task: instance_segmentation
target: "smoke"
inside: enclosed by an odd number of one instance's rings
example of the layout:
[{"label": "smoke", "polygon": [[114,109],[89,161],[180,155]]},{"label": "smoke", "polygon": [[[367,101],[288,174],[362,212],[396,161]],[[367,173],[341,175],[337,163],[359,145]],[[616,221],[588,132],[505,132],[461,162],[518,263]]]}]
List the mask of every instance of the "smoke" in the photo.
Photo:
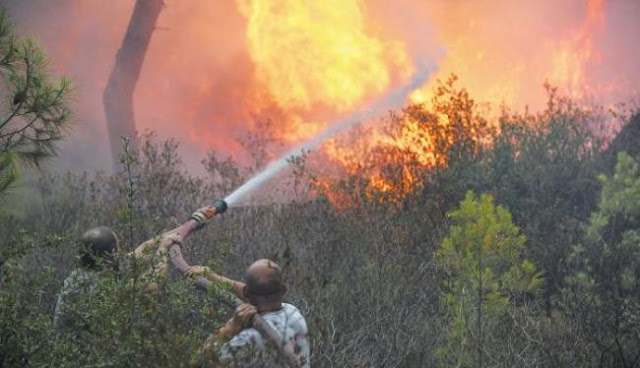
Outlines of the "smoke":
[{"label": "smoke", "polygon": [[[633,0],[581,0],[521,2],[509,0],[393,0],[354,1],[354,11],[361,11],[361,36],[387,46],[393,44],[398,55],[405,54],[407,60],[438,61],[438,72],[421,91],[421,100],[427,100],[434,81],[454,73],[476,99],[497,104],[503,102],[516,108],[542,108],[545,100],[542,84],[547,81],[557,85],[576,98],[585,98],[605,104],[622,101],[638,93],[640,55],[635,46],[640,29],[640,3]],[[189,169],[197,170],[205,152],[212,149],[242,158],[242,150],[235,139],[255,127],[254,115],[272,119],[278,134],[292,146],[325,128],[326,123],[349,110],[340,105],[343,111],[331,110],[332,103],[306,108],[288,108],[273,91],[272,79],[261,74],[266,65],[260,63],[249,39],[250,6],[252,2],[177,0],[166,0],[166,7],[161,14],[147,54],[135,95],[136,121],[139,131],[152,130],[162,139],[173,137],[181,142],[181,151]],[[61,168],[109,169],[110,161],[102,102],[102,93],[132,12],[134,0],[102,1],[66,0],[3,0],[2,4],[18,27],[20,33],[34,36],[49,54],[52,71],[72,76],[76,86],[74,104],[75,126],[72,137],[62,146]],[[384,86],[386,92],[405,82],[406,66],[396,61],[386,63],[390,77]],[[381,94],[377,89],[350,108],[358,110],[367,98]],[[281,51],[281,66],[291,68],[284,60],[289,56]],[[268,38],[274,42],[281,38],[276,34]],[[590,21],[590,11],[598,15]]]}]

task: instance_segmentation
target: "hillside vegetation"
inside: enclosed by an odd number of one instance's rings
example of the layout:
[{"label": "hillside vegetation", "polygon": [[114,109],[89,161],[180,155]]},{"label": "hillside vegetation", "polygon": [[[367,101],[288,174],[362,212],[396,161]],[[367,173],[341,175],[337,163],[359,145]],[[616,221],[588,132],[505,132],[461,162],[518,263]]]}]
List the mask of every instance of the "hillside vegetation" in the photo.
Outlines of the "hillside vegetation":
[{"label": "hillside vegetation", "polygon": [[[363,167],[381,166],[390,181],[402,182],[409,171],[414,179],[402,196],[389,197],[389,192],[372,190],[366,172],[319,182],[320,171],[314,172],[312,166],[297,165],[289,180],[309,190],[287,202],[233,208],[188,239],[184,252],[190,263],[207,265],[221,273],[240,278],[245,267],[257,258],[269,257],[282,265],[291,290],[287,299],[297,305],[308,319],[314,367],[635,367],[640,366],[640,159],[632,140],[640,128],[639,115],[625,123],[619,136],[609,142],[593,133],[596,117],[576,108],[550,88],[548,110],[536,115],[503,112],[499,127],[490,128],[466,93],[451,82],[440,91],[436,107],[413,106],[388,117],[391,129],[408,115],[429,132],[439,132],[448,143],[438,147],[442,164],[426,167],[393,148],[377,148]],[[251,172],[213,153],[203,162],[209,176],[200,178],[184,173],[174,141],[158,142],[152,135],[144,137],[140,155],[123,160],[123,171],[115,175],[58,175],[43,177],[21,215],[4,214],[0,226],[0,366],[128,366],[189,366],[195,362],[195,354],[207,335],[228,318],[230,311],[211,295],[204,296],[175,274],[166,279],[157,293],[145,293],[145,285],[120,277],[104,277],[99,300],[78,301],[76,313],[93,327],[73,334],[57,334],[51,326],[56,294],[76,261],[78,235],[92,226],[105,225],[117,230],[125,251],[185,219],[194,209],[232,192]],[[446,114],[450,123],[447,130],[436,130],[432,116]],[[381,161],[386,156],[406,159]]]}]

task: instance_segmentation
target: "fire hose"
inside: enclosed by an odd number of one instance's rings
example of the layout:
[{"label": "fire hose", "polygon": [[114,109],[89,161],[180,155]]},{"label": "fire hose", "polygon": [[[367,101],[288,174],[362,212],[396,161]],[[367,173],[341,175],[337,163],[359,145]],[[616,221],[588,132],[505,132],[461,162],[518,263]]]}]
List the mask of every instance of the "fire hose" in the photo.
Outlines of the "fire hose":
[{"label": "fire hose", "polygon": [[[201,229],[207,221],[216,215],[224,213],[227,208],[227,204],[224,200],[219,200],[214,203],[212,207],[209,207],[197,216],[193,216],[187,222],[163,235],[170,236],[176,241],[169,249],[169,255],[171,263],[180,271],[182,275],[186,275],[191,266],[183,258],[181,250],[181,244],[185,237],[193,231]],[[284,359],[290,367],[300,367],[299,357],[295,353],[293,343],[284,341],[282,336],[257,313],[251,318],[251,326],[261,334],[265,340],[273,342],[278,349],[278,352]],[[201,290],[207,291],[213,282],[201,276],[196,277],[196,287]],[[243,303],[240,299],[234,298],[232,305],[234,309],[238,306]]]}]

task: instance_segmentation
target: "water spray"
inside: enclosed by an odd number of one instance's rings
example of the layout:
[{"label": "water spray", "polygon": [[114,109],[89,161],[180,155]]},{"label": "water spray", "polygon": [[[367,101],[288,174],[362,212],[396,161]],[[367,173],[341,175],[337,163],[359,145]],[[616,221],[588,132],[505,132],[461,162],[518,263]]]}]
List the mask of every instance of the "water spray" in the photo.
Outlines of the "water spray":
[{"label": "water spray", "polygon": [[312,139],[293,148],[276,160],[272,162],[262,171],[246,182],[225,198],[226,203],[230,206],[234,206],[249,193],[257,188],[282,170],[288,166],[288,162],[291,157],[296,156],[304,152],[315,148],[328,139],[339,133],[352,127],[363,120],[372,118],[380,113],[394,108],[406,101],[407,97],[411,92],[424,85],[428,77],[435,68],[433,67],[420,67],[408,83],[382,97],[372,105],[369,109],[355,112],[348,116],[333,123],[327,128]]}]

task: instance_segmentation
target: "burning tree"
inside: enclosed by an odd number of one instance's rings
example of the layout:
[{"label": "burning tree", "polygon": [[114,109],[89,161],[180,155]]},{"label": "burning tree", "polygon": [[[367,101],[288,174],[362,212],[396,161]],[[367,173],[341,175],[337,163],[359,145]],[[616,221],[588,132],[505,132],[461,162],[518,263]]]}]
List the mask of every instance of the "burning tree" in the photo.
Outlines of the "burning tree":
[{"label": "burning tree", "polygon": [[68,105],[68,95],[71,90],[71,82],[64,77],[57,82],[51,82],[46,70],[47,63],[44,53],[32,40],[17,38],[5,13],[0,13],[0,72],[2,80],[2,88],[0,92],[4,107],[0,111],[0,193],[4,192],[17,179],[17,167],[19,162],[39,166],[43,159],[56,154],[56,143],[62,139],[69,122],[70,112]]}]

